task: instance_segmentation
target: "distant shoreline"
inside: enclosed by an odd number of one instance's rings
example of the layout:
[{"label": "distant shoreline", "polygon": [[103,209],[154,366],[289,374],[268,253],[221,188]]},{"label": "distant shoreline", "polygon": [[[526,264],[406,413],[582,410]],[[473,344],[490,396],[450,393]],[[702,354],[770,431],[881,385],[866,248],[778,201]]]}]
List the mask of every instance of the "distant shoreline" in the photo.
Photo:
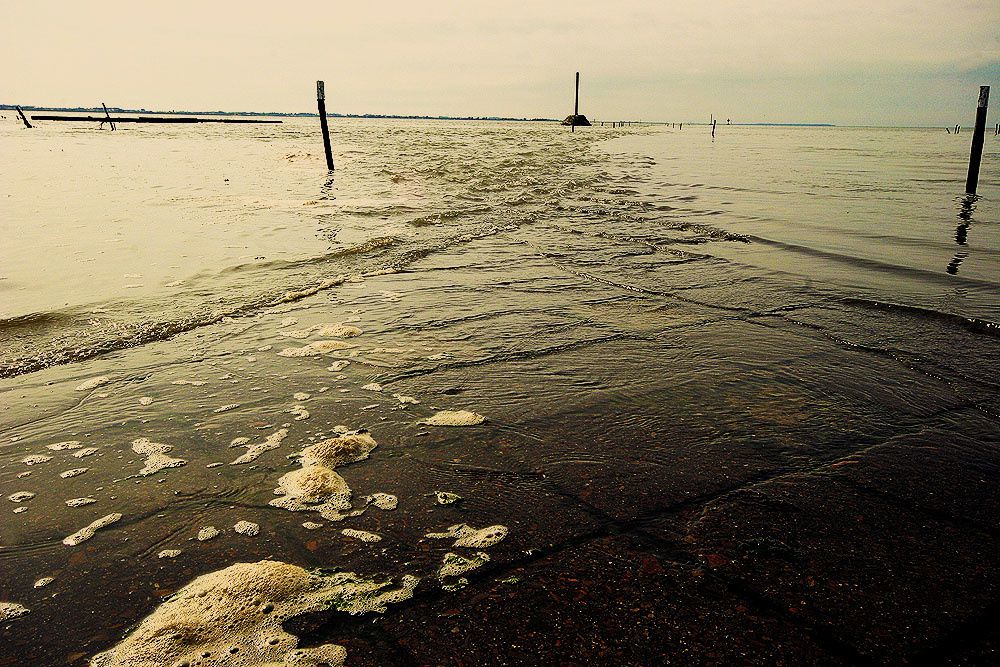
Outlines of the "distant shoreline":
[{"label": "distant shoreline", "polygon": [[[318,113],[312,112],[287,113],[280,112],[214,111],[156,110],[108,107],[107,111],[114,113],[199,116],[236,116],[259,117],[318,117]],[[498,121],[531,122],[559,122],[555,119],[539,118],[434,116],[379,114],[343,114],[330,112],[328,117],[416,120]],[[104,113],[104,107],[59,107],[20,105],[24,111],[45,111],[87,113]],[[15,111],[16,105],[0,104],[0,110]]]}]

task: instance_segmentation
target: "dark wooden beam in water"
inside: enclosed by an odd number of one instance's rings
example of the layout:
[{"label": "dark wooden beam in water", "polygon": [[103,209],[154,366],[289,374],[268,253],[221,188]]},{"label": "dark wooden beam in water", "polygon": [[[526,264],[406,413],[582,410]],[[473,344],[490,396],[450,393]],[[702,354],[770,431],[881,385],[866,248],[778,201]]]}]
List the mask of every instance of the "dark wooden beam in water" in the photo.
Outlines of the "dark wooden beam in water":
[{"label": "dark wooden beam in water", "polygon": [[236,118],[217,118],[179,117],[145,116],[131,117],[89,116],[45,115],[32,115],[31,120],[42,121],[110,122],[118,123],[222,123],[245,124],[281,124],[283,120],[271,120]]},{"label": "dark wooden beam in water", "polygon": [[26,128],[31,129],[32,125],[28,121],[22,109],[18,106],[16,106],[17,113],[24,124]]},{"label": "dark wooden beam in water", "polygon": [[[107,119],[110,124],[111,131],[115,131],[116,129],[114,121],[111,119],[110,114],[105,104],[102,101],[102,108],[104,109],[105,115]],[[103,127],[103,120],[101,124]]]},{"label": "dark wooden beam in water", "polygon": [[966,188],[967,194],[976,194],[978,183],[985,136],[985,132],[990,86],[981,86],[978,101],[976,119],[971,147],[970,160]]},{"label": "dark wooden beam in water", "polygon": [[325,105],[325,85],[323,81],[317,81],[317,95],[318,113],[320,118],[322,135],[324,144],[325,155],[328,171],[334,171],[335,167],[333,161],[331,144],[329,136],[328,123]]}]

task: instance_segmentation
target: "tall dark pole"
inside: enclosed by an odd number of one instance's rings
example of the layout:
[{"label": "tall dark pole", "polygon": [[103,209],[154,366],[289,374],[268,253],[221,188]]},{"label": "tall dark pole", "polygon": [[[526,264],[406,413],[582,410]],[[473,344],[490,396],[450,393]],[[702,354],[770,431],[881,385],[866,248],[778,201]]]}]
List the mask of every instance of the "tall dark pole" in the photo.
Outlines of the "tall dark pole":
[{"label": "tall dark pole", "polygon": [[318,110],[320,119],[327,165],[329,171],[334,171],[334,165],[328,127],[325,105],[325,93],[323,81],[317,81],[317,94]]},{"label": "tall dark pole", "polygon": [[579,93],[580,73],[576,71],[575,82],[575,93],[574,116],[572,120],[571,128],[571,132],[575,132],[575,128],[577,120],[579,113]]},{"label": "tall dark pole", "polygon": [[985,130],[990,86],[981,86],[978,102],[975,127],[972,141],[970,159],[966,190],[967,194],[976,194],[978,183],[980,167],[984,144]]},{"label": "tall dark pole", "polygon": [[575,82],[575,95],[574,116],[579,115],[579,95],[580,73],[576,71]]}]

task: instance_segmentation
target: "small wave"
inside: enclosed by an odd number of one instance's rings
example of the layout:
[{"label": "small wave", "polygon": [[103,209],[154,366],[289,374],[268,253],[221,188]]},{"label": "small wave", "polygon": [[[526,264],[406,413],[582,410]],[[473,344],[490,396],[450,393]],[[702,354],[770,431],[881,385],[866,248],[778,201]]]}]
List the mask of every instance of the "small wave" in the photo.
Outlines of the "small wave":
[{"label": "small wave", "polygon": [[[277,260],[260,265],[246,264],[225,271],[218,275],[236,274],[253,284],[279,284],[271,289],[237,293],[237,297],[227,304],[224,296],[216,296],[215,307],[204,306],[205,287],[193,286],[187,296],[192,312],[151,322],[146,313],[169,313],[176,303],[184,304],[185,293],[173,294],[167,302],[151,300],[140,303],[118,302],[84,307],[27,319],[37,323],[30,335],[6,335],[0,327],[0,378],[14,377],[60,364],[82,361],[111,352],[169,339],[183,333],[231,319],[247,317],[267,308],[296,301],[339,286],[350,280],[397,271],[433,253],[446,251],[458,245],[501,232],[503,228],[488,224],[458,234],[404,246],[394,237],[377,237],[347,249],[301,260]],[[102,311],[101,319],[87,319],[95,309]],[[349,263],[357,258],[367,259],[363,264]],[[381,251],[396,249],[388,254]]]},{"label": "small wave", "polygon": [[945,311],[910,305],[857,297],[843,297],[837,300],[843,303],[872,310],[899,312],[922,318],[937,320],[953,324],[972,332],[1000,338],[1000,323],[985,319],[965,316]]},{"label": "small wave", "polygon": [[956,283],[962,283],[970,287],[996,289],[997,283],[989,281],[965,277],[948,275],[938,272],[914,267],[910,267],[881,261],[788,242],[754,235],[745,235],[749,241],[765,244],[785,250],[836,261],[856,266],[859,269],[876,270],[918,277],[923,280],[929,280],[952,285]]},{"label": "small wave", "polygon": [[25,314],[7,318],[0,318],[0,334],[13,334],[13,335],[30,333],[31,331],[64,324],[69,321],[76,318],[72,315],[56,311]]}]

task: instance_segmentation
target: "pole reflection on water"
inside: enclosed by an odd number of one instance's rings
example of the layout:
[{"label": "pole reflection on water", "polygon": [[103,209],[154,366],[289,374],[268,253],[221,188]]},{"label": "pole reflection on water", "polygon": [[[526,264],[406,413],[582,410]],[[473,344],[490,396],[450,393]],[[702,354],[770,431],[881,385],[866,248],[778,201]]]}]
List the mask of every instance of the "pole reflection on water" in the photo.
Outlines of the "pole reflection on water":
[{"label": "pole reflection on water", "polygon": [[945,269],[949,274],[956,275],[962,262],[968,257],[968,251],[964,249],[967,245],[968,235],[968,231],[971,225],[974,220],[973,215],[979,195],[971,194],[967,194],[961,199],[960,210],[957,216],[960,221],[956,229],[955,236],[955,240],[956,244],[964,248],[957,251]]}]

